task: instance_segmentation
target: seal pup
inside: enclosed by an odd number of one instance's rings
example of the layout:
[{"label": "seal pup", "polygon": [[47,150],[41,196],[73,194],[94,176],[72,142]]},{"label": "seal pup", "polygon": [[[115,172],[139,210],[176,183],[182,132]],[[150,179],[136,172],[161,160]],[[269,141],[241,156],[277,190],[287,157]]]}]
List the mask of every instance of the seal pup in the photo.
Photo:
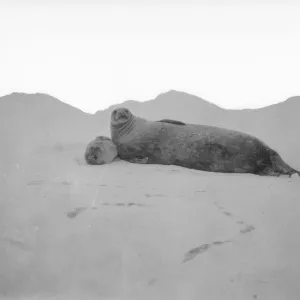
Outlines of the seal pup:
[{"label": "seal pup", "polygon": [[[99,165],[108,164],[116,160],[120,159],[118,155],[116,146],[109,137],[103,136],[98,136],[88,144],[84,155],[87,164],[94,165]],[[147,158],[144,158],[134,157],[127,160],[130,162],[135,163],[144,164],[147,162]]]},{"label": "seal pup", "polygon": [[290,176],[295,173],[300,173],[285,163],[277,152],[255,137],[244,133],[232,130],[211,126],[191,124],[178,125],[171,122],[155,121],[151,121],[135,116],[126,108],[117,108],[112,111],[110,127],[112,141],[116,145],[119,157],[124,160],[131,161],[129,160],[136,159],[148,164],[175,165],[198,170],[214,172],[235,173],[249,173],[261,175],[277,176],[284,174]]},{"label": "seal pup", "polygon": [[101,165],[110,163],[115,160],[118,156],[117,150],[116,146],[109,137],[102,136],[98,136],[90,142],[88,143],[84,156],[87,163],[87,164],[94,165]]}]

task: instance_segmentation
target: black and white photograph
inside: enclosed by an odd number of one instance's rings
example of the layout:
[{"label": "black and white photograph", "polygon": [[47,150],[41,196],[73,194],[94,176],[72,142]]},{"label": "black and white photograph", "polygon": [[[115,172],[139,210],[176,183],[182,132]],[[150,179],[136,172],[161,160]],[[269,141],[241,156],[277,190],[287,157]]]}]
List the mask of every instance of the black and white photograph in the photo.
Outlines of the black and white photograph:
[{"label": "black and white photograph", "polygon": [[0,300],[300,300],[300,2],[295,0],[34,0],[0,0]]}]

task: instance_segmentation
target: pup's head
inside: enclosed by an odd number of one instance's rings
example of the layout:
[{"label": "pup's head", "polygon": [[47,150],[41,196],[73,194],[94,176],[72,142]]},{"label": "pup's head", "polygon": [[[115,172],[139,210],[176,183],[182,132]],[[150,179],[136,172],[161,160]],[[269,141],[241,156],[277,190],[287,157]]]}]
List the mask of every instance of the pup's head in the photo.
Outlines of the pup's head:
[{"label": "pup's head", "polygon": [[111,163],[117,156],[118,155],[116,147],[114,143],[108,137],[100,136],[90,142],[87,147],[84,156],[87,163],[87,164],[94,165],[99,165]]}]

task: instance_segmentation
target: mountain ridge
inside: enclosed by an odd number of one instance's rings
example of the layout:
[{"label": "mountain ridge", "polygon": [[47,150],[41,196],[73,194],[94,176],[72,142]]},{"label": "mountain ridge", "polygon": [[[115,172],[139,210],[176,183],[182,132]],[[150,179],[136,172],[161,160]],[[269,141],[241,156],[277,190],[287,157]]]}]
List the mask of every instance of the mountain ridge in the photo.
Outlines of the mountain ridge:
[{"label": "mountain ridge", "polygon": [[242,111],[246,110],[249,111],[253,111],[267,108],[286,103],[287,102],[291,103],[294,101],[296,102],[300,100],[300,96],[295,95],[291,96],[284,100],[279,102],[261,107],[255,108],[225,108],[207,100],[200,97],[196,95],[182,91],[172,89],[168,91],[158,94],[155,98],[144,101],[140,101],[131,99],[118,103],[111,105],[106,108],[97,110],[95,113],[90,113],[86,112],[81,109],[63,101],[55,97],[50,94],[37,92],[35,93],[13,92],[9,94],[1,96],[0,99],[0,106],[2,101],[13,96],[22,97],[27,97],[42,96],[46,97],[70,107],[74,108],[85,114],[90,115],[94,115],[98,113],[103,111],[110,110],[116,107],[120,107],[121,105],[134,104],[141,104],[148,103],[154,101],[160,100],[165,97],[172,97],[175,95],[180,95],[184,97],[190,97],[195,100],[205,102],[203,103],[209,104],[222,110],[237,111]]},{"label": "mountain ridge", "polygon": [[175,90],[171,90],[158,94],[155,98],[144,101],[132,100],[126,100],[120,103],[114,104],[104,109],[98,110],[92,115],[94,115],[98,113],[103,111],[110,110],[116,107],[119,107],[124,104],[126,105],[130,103],[131,104],[136,103],[134,104],[139,104],[148,103],[153,101],[160,100],[162,96],[167,96],[171,95],[172,96],[175,94],[179,94],[183,96],[191,97],[195,99],[199,100],[216,107],[222,110],[237,111],[250,110],[250,111],[263,109],[266,108],[276,105],[284,103],[288,101],[293,101],[297,100],[293,98],[299,98],[300,101],[300,96],[292,96],[282,101],[269,105],[257,108],[243,108],[239,109],[239,108],[235,109],[227,108],[222,107],[214,103],[200,97],[183,91],[179,91]]}]

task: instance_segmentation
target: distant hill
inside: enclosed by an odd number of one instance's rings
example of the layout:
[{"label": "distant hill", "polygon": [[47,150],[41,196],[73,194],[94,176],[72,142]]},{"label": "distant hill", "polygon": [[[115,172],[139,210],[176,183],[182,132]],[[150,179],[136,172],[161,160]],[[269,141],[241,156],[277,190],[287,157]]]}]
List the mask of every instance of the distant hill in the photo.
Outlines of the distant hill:
[{"label": "distant hill", "polygon": [[0,98],[0,141],[1,145],[0,150],[0,168],[13,164],[22,159],[28,160],[32,152],[41,147],[50,145],[59,149],[63,143],[70,144],[74,144],[82,142],[88,142],[93,136],[97,134],[97,127],[92,125],[96,122],[92,115],[87,114],[76,108],[64,103],[53,97],[43,94],[32,94],[15,93]]},{"label": "distant hill", "polygon": [[86,142],[97,135],[110,135],[109,130],[110,112],[117,107],[127,107],[136,115],[152,120],[171,118],[190,123],[204,124],[228,128],[245,132],[255,135],[280,152],[288,161],[297,160],[300,153],[300,130],[298,119],[298,115],[300,111],[300,97],[293,97],[281,103],[258,109],[227,110],[198,97],[187,93],[172,90],[159,95],[154,99],[144,102],[140,102],[131,100],[108,108],[91,115],[62,102],[55,98],[45,94],[31,94],[15,93],[0,98],[0,133],[4,144],[14,147],[27,144],[40,145],[46,145],[58,143],[69,143]]},{"label": "distant hill", "polygon": [[0,130],[2,138],[9,139],[20,139],[22,134],[22,139],[28,139],[32,141],[36,140],[38,143],[42,142],[46,143],[56,141],[73,141],[82,140],[89,130],[91,130],[94,120],[93,116],[58,100],[51,96],[44,94],[32,94],[15,93],[0,98]]}]

